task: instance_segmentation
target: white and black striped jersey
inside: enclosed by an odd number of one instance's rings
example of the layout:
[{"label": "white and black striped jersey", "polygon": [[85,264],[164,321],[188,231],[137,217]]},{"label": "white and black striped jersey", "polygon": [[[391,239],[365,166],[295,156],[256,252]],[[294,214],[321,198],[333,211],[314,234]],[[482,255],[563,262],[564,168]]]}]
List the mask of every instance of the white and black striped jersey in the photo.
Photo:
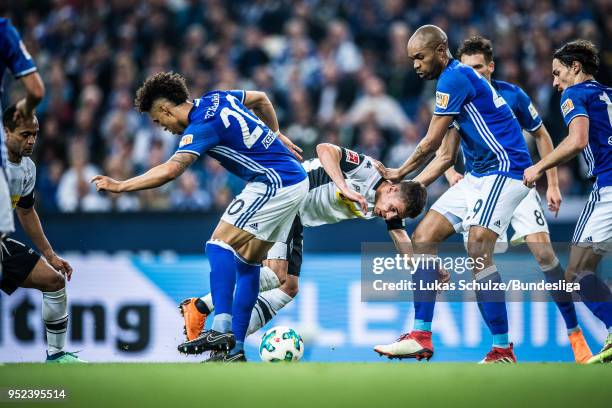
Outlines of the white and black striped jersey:
[{"label": "white and black striped jersey", "polygon": [[[310,182],[310,189],[300,209],[299,214],[303,227],[309,227],[330,224],[349,219],[359,218],[368,219],[375,218],[374,212],[376,188],[384,181],[374,166],[373,158],[341,147],[342,153],[340,167],[350,188],[364,196],[368,203],[368,212],[364,215],[360,209],[359,205],[343,197],[339,189],[326,172],[318,158],[306,161],[302,164],[306,171]],[[399,220],[388,222],[388,229],[399,229],[404,227],[403,220]]]},{"label": "white and black striped jersey", "polygon": [[23,157],[20,163],[14,163],[10,161],[7,161],[6,172],[9,186],[9,190],[12,202],[12,208],[18,206],[22,208],[31,208],[34,204],[34,188],[36,180],[36,167],[33,161],[28,157]]}]

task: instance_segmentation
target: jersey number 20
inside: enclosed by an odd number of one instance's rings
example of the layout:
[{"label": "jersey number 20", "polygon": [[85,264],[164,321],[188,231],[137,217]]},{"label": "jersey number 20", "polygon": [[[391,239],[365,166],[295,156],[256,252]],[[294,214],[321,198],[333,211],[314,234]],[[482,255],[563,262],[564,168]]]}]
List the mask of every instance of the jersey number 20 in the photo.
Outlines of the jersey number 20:
[{"label": "jersey number 20", "polygon": [[[225,107],[221,110],[220,115],[224,125],[227,129],[231,124],[229,118],[232,117],[236,119],[241,129],[244,144],[249,150],[264,132],[261,126],[266,126],[260,119],[241,109],[237,102],[239,101],[233,95],[227,95],[227,99],[233,109]],[[251,132],[248,127],[247,118],[259,125]]]}]

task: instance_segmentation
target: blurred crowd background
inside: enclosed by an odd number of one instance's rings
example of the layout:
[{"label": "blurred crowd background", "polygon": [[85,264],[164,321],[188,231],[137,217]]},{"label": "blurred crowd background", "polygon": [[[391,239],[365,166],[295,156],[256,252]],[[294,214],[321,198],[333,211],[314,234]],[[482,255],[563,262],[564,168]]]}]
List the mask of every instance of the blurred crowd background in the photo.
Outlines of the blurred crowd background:
[{"label": "blurred crowd background", "polygon": [[[146,77],[160,71],[175,70],[186,77],[193,98],[213,89],[254,89],[266,91],[276,109],[282,131],[303,148],[306,158],[313,157],[316,143],[329,142],[351,147],[395,167],[408,157],[426,131],[432,112],[435,83],[419,80],[406,56],[405,46],[415,27],[432,22],[447,31],[453,52],[468,35],[481,34],[493,40],[496,66],[494,77],[523,86],[536,105],[556,145],[567,135],[559,110],[559,95],[553,90],[550,64],[555,48],[576,37],[592,40],[601,50],[600,82],[611,84],[612,50],[612,2],[608,0],[523,0],[501,1],[455,0],[335,0],[319,1],[247,0],[0,0],[0,11],[16,25],[45,82],[47,94],[38,111],[41,128],[34,159],[38,166],[38,206],[45,212],[164,210],[222,210],[244,184],[221,168],[216,161],[204,157],[176,181],[159,189],[119,196],[98,194],[88,180],[99,172],[124,180],[168,159],[176,147],[178,138],[154,126],[147,116],[138,114],[133,107],[134,92]],[[559,170],[561,189],[566,198],[584,196],[589,188],[584,163],[577,159]],[[9,83],[3,107],[22,96],[22,89]],[[446,183],[441,180],[429,191],[433,198],[445,191]]]}]

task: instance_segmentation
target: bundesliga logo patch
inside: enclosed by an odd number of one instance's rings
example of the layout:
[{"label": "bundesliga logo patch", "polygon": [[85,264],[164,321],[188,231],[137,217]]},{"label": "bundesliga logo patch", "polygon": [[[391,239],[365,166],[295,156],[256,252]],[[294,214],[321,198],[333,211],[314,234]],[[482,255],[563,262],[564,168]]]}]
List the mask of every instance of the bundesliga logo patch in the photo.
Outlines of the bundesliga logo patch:
[{"label": "bundesliga logo patch", "polygon": [[360,163],[359,154],[353,151],[346,149],[346,160],[349,164],[350,163],[357,165]]},{"label": "bundesliga logo patch", "polygon": [[531,116],[534,120],[537,119],[538,115],[538,113],[536,109],[531,102],[528,107],[528,109],[530,113]]},{"label": "bundesliga logo patch", "polygon": [[450,96],[449,94],[440,92],[436,92],[436,107],[443,109],[446,109],[448,106],[448,104]]},{"label": "bundesliga logo patch", "polygon": [[562,113],[564,117],[575,108],[571,99],[567,99],[561,106]]},{"label": "bundesliga logo patch", "polygon": [[191,134],[190,134],[182,137],[179,143],[179,147],[183,147],[184,146],[192,143],[193,139],[193,135]]}]

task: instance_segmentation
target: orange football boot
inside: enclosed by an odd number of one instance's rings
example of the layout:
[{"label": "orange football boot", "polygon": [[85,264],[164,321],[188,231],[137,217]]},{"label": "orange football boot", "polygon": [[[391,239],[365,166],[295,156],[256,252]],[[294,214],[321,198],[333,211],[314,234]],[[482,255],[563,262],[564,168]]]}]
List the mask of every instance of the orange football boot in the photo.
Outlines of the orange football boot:
[{"label": "orange football boot", "polygon": [[184,333],[188,341],[194,340],[196,338],[200,335],[204,327],[208,314],[201,313],[197,308],[195,303],[199,298],[189,298],[182,301],[179,307],[180,312],[184,319]]},{"label": "orange football boot", "polygon": [[584,337],[582,330],[577,330],[569,334],[569,338],[570,342],[574,355],[576,363],[581,364],[586,364],[588,360],[592,357],[592,353]]}]

